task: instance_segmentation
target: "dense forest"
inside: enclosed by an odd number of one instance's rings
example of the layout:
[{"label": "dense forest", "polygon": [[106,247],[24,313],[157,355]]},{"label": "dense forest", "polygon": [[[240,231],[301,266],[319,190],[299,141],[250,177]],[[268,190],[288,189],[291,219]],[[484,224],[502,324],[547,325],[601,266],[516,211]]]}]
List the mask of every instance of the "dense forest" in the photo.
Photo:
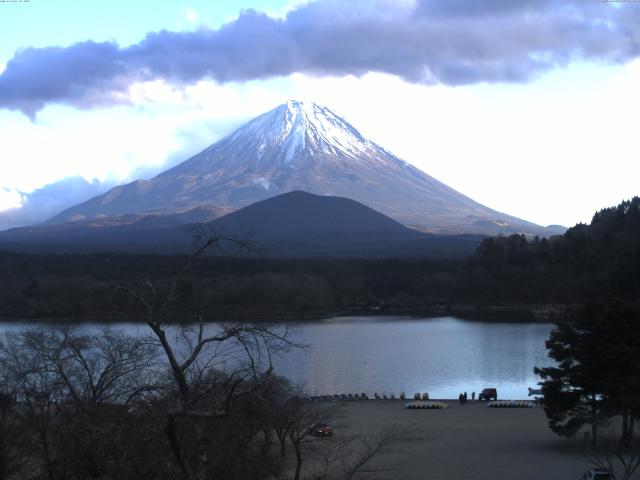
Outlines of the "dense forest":
[{"label": "dense forest", "polygon": [[534,301],[558,303],[569,302],[579,303],[598,298],[616,298],[623,301],[635,300],[640,288],[640,198],[636,197],[615,207],[603,209],[595,214],[590,225],[578,224],[563,235],[546,239],[535,239],[528,241],[522,236],[486,239],[471,258],[465,264],[463,270],[475,278],[469,278],[468,298],[475,299],[485,298],[490,301]]},{"label": "dense forest", "polygon": [[[417,313],[472,312],[477,307],[500,307],[527,308],[534,305],[578,306],[593,298],[614,298],[634,302],[640,291],[640,199],[636,197],[617,206],[596,212],[590,225],[578,224],[563,235],[550,238],[527,238],[521,235],[485,239],[472,256],[463,260],[425,259],[271,259],[254,256],[240,258],[202,257],[180,282],[180,315],[204,311],[213,318],[229,316],[259,319],[306,318],[343,312],[413,312]],[[189,258],[181,256],[104,254],[84,255],[41,255],[0,252],[0,316],[7,318],[57,318],[80,319],[105,318],[124,319],[143,314],[134,303],[120,292],[122,286],[152,279],[158,287],[166,286]]]}]

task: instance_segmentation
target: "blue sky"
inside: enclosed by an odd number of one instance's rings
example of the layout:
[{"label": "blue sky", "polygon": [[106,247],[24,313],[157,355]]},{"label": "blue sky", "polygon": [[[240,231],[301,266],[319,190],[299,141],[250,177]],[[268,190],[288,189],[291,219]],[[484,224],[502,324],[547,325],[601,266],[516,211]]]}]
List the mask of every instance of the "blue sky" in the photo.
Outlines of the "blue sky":
[{"label": "blue sky", "polygon": [[[493,208],[541,224],[571,224],[589,220],[594,211],[639,193],[635,114],[640,108],[640,3],[619,4],[585,0],[539,0],[505,1],[439,0],[193,1],[104,1],[34,0],[20,3],[0,3],[0,229],[41,220],[71,202],[76,202],[118,183],[151,176],[211,144],[247,120],[293,97],[325,104],[384,147],[456,189]],[[43,186],[65,180],[63,187],[42,191]]]},{"label": "blue sky", "polygon": [[[54,45],[66,46],[82,40],[103,41],[113,39],[124,46],[140,41],[149,32],[165,29],[172,30],[185,30],[204,23],[212,28],[216,28],[238,15],[241,9],[256,8],[277,15],[283,13],[289,4],[287,0],[254,1],[186,0],[155,1],[151,0],[111,0],[107,1],[93,0],[79,1],[75,0],[31,0],[27,3],[5,3],[0,11],[0,29],[3,39],[0,43],[0,61],[7,62],[18,48],[29,47],[44,47]],[[198,22],[193,16],[190,12],[196,12]]]}]

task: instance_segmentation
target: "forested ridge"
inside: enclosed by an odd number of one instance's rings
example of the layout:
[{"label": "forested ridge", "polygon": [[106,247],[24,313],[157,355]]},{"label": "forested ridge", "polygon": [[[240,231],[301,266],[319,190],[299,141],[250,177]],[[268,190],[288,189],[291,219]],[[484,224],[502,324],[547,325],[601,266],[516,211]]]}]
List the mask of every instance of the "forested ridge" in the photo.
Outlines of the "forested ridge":
[{"label": "forested ridge", "polygon": [[[579,225],[569,230],[563,237],[543,246],[541,241],[526,245],[516,259],[530,256],[535,264],[561,265],[564,271],[581,278],[581,306],[565,314],[552,331],[546,345],[554,364],[534,369],[542,380],[543,404],[551,429],[557,434],[571,438],[581,434],[590,439],[592,447],[591,462],[606,471],[619,474],[611,478],[631,479],[640,465],[640,440],[635,432],[635,426],[640,416],[640,304],[638,300],[640,291],[640,199],[636,197],[613,208],[604,209],[595,215],[590,225]],[[485,243],[485,251],[492,249],[489,241]]]},{"label": "forested ridge", "polygon": [[[522,236],[490,238],[484,241],[463,269],[477,277],[470,280],[471,292],[470,298],[481,298],[484,294],[489,301],[503,301],[534,300],[546,302],[573,302],[582,303],[587,300],[607,296],[632,301],[640,290],[640,197],[635,197],[614,207],[603,209],[595,214],[590,224],[579,224],[567,230],[566,234],[548,239],[537,238],[528,241]],[[491,293],[492,285],[495,291]]]},{"label": "forested ridge", "polygon": [[[590,224],[578,224],[561,236],[531,239],[521,235],[485,239],[473,255],[464,260],[412,259],[267,259],[255,255],[244,258],[205,257],[181,283],[182,312],[186,308],[217,315],[276,316],[308,318],[340,312],[379,311],[397,312],[446,311],[457,305],[475,306],[580,305],[594,298],[619,299],[626,302],[636,302],[640,292],[640,206],[640,198],[636,197],[617,206],[598,211]],[[0,252],[0,317],[89,319],[105,317],[126,318],[140,314],[135,305],[117,291],[116,285],[151,277],[160,283],[169,281],[184,262],[184,256],[108,254],[74,255],[41,255]]]}]

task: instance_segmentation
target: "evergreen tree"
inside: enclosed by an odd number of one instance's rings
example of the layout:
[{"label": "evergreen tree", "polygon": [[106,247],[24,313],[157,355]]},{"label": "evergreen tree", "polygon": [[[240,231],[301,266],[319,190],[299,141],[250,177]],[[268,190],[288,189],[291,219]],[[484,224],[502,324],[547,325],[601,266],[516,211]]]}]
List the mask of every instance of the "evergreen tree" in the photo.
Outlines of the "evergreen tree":
[{"label": "evergreen tree", "polygon": [[544,395],[544,406],[552,431],[564,436],[572,436],[586,424],[591,424],[593,444],[597,442],[597,425],[616,414],[623,417],[622,440],[628,442],[633,434],[634,419],[640,415],[640,314],[636,308],[616,304],[607,306],[593,304],[586,307],[571,319],[557,324],[546,344],[550,355],[557,363],[555,367],[536,368],[535,373],[541,376]]}]

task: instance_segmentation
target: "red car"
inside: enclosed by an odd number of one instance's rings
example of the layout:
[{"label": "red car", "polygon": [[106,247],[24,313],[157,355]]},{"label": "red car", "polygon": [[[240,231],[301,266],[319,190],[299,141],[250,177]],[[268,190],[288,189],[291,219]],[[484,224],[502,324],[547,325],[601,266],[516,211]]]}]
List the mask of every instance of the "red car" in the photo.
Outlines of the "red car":
[{"label": "red car", "polygon": [[315,424],[310,430],[310,434],[314,436],[321,437],[326,437],[334,435],[332,429],[329,425],[325,424]]}]

